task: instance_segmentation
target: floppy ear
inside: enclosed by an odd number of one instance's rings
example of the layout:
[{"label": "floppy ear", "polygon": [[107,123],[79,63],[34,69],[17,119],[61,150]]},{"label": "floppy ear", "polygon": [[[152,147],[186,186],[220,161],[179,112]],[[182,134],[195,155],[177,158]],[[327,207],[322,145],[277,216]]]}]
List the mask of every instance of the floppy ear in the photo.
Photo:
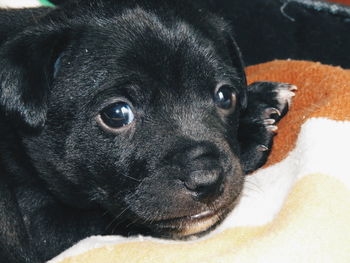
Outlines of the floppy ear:
[{"label": "floppy ear", "polygon": [[4,113],[15,126],[28,131],[36,131],[43,127],[46,118],[47,104],[47,99],[49,88],[53,78],[55,61],[67,44],[69,39],[69,31],[66,29],[59,29],[50,27],[27,30],[19,34],[15,37],[5,42],[0,49],[0,111]]},{"label": "floppy ear", "polygon": [[247,84],[246,76],[244,71],[245,67],[240,50],[236,42],[232,36],[230,35],[232,34],[227,34],[226,37],[226,43],[228,43],[228,46],[232,63],[235,68],[236,68],[237,72],[238,73],[241,80],[241,84],[243,88],[241,91],[240,98],[240,103],[242,107],[244,110],[247,106],[247,92],[246,88]]}]

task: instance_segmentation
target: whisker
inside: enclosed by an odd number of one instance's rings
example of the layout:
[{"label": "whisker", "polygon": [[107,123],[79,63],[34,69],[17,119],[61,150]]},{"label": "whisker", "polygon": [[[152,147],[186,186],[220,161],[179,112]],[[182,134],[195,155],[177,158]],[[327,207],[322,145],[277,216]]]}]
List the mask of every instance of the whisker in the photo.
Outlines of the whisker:
[{"label": "whisker", "polygon": [[124,174],[123,175],[123,176],[129,178],[138,182],[142,182],[142,180],[140,180],[131,176]]},{"label": "whisker", "polygon": [[127,228],[134,224],[136,224],[140,219],[137,218],[133,220],[127,225],[126,226]]},{"label": "whisker", "polygon": [[263,189],[255,182],[254,181],[246,180],[244,185],[244,189],[252,190],[257,192],[260,193],[264,193]]},{"label": "whisker", "polygon": [[[114,222],[115,224],[116,220],[120,218],[122,214],[124,214],[128,209],[128,207],[125,208],[125,209],[116,216],[115,216],[111,222],[109,223],[105,229],[106,230],[108,230],[113,224]],[[115,227],[113,230],[114,232]],[[119,222],[118,226],[120,224]]]}]

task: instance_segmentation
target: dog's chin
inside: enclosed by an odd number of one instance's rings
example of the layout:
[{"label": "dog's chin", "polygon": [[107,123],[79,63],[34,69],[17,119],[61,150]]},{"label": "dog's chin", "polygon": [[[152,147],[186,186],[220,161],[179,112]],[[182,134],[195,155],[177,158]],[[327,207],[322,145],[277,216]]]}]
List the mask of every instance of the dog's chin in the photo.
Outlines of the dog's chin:
[{"label": "dog's chin", "polygon": [[231,210],[231,206],[229,207],[216,210],[209,210],[196,214],[189,216],[182,217],[163,220],[154,222],[152,227],[154,232],[153,234],[159,237],[183,240],[186,240],[200,237],[206,234],[215,228],[227,215]]}]

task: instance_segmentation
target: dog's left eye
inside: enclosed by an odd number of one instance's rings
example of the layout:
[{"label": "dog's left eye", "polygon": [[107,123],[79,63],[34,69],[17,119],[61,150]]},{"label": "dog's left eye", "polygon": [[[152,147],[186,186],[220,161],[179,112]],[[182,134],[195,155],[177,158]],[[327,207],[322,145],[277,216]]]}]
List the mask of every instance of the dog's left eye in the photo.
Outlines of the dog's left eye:
[{"label": "dog's left eye", "polygon": [[220,108],[224,110],[228,110],[233,109],[236,103],[236,95],[234,89],[228,85],[223,85],[218,87],[217,88],[214,95],[214,101],[216,105]]},{"label": "dog's left eye", "polygon": [[102,110],[99,116],[100,116],[100,121],[102,121],[104,125],[106,125],[108,128],[115,129],[121,128],[130,124],[134,121],[134,114],[131,107],[128,103],[124,102],[116,102],[107,107]]}]

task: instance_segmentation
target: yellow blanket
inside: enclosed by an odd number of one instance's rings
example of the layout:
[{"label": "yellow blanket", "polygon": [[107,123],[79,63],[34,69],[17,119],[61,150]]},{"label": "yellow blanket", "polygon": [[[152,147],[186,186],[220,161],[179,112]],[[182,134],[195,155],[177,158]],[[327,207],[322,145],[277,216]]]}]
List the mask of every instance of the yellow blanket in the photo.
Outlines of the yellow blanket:
[{"label": "yellow blanket", "polygon": [[248,176],[241,202],[219,229],[209,236],[200,240],[188,242],[167,242],[155,239],[138,237],[129,239],[118,237],[94,237],[84,240],[49,263],[137,263],[171,263],[210,263],[228,262],[232,263],[265,262],[274,263],[305,262],[350,263],[350,257],[350,72],[337,67],[322,65],[318,63],[301,61],[274,61],[247,68],[249,82],[266,80],[293,83],[299,87],[290,112],[280,123],[273,150],[267,165],[252,175]]}]

